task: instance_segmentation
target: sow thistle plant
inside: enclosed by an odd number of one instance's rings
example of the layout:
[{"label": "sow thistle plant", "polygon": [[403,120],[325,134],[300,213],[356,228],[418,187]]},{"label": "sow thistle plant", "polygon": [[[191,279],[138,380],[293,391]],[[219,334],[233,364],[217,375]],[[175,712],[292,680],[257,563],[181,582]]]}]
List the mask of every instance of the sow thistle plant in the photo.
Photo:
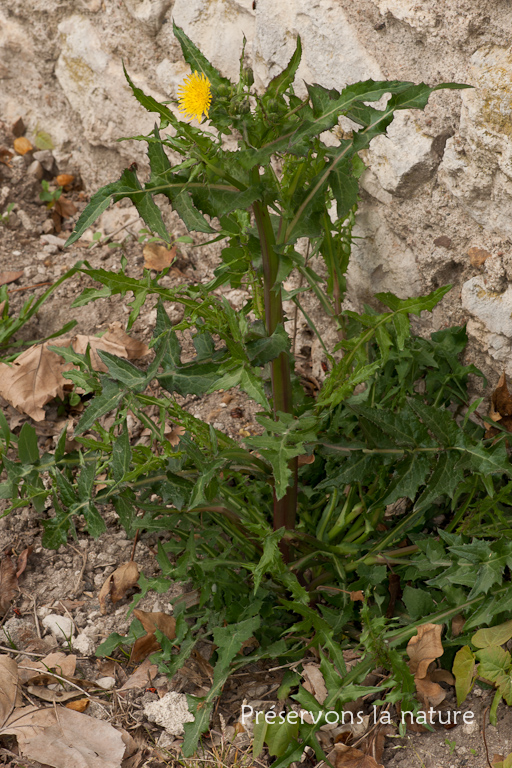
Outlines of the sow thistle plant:
[{"label": "sow thistle plant", "polygon": [[[214,68],[179,27],[173,27],[192,73],[179,91],[179,109],[200,126],[178,119],[168,105],[146,95],[125,75],[138,102],[160,118],[151,134],[131,138],[146,142],[151,176],[142,184],[133,166],[92,196],[67,244],[75,242],[111,203],[129,198],[152,233],[168,243],[171,239],[154,196],[164,195],[189,232],[203,233],[222,245],[221,260],[209,284],[166,287],[147,269],[140,280],[126,276],[124,256],[118,273],[83,265],[79,270],[102,287],[85,289],[74,306],[118,294],[133,293],[129,329],[149,296],[158,296],[153,360],[146,370],[100,350],[109,373],[93,372],[89,357],[59,346],[58,351],[77,368],[64,374],[93,396],[74,431],[81,451],[66,454],[64,432],[54,453],[39,457],[36,437],[26,424],[18,438],[1,422],[4,443],[19,448],[17,461],[1,453],[8,480],[0,486],[0,496],[15,498],[13,509],[37,497],[39,508],[51,502],[55,515],[44,521],[44,546],[59,547],[80,520],[95,537],[105,529],[100,509],[112,503],[126,532],[163,532],[157,553],[162,575],[154,579],[140,578],[141,597],[150,590],[167,591],[170,581],[190,582],[197,591],[196,601],[175,601],[176,639],[158,633],[160,670],[171,676],[183,665],[201,639],[214,642],[212,687],[205,697],[187,697],[195,720],[185,725],[184,755],[191,755],[209,724],[213,705],[230,674],[249,664],[297,664],[313,648],[326,682],[328,697],[321,707],[293,672],[286,673],[277,697],[283,701],[291,697],[308,711],[342,711],[346,703],[366,694],[379,695],[382,702],[415,711],[414,681],[400,649],[423,622],[447,623],[446,664],[469,638],[451,635],[451,618],[463,613],[468,629],[498,621],[512,604],[508,572],[512,565],[512,542],[498,538],[510,528],[511,468],[503,435],[487,441],[468,401],[468,379],[481,372],[458,362],[468,340],[464,328],[447,328],[426,339],[411,335],[409,316],[432,310],[450,288],[403,300],[390,293],[376,294],[383,312],[367,305],[360,314],[342,309],[362,164],[359,153],[388,128],[397,109],[423,109],[434,90],[466,86],[364,81],[338,90],[310,84],[302,98],[292,88],[301,55],[300,38],[286,68],[260,93],[241,53],[239,82],[233,83]],[[261,434],[245,438],[241,444],[189,414],[176,396],[203,395],[238,386],[258,405]],[[331,371],[316,397],[307,396],[297,374],[283,302],[293,302],[321,343]],[[302,723],[279,742],[277,768],[301,759],[305,743],[324,757],[315,733],[324,721],[321,714],[315,726]],[[329,349],[303,301],[311,294],[338,332],[339,341]],[[150,430],[152,444],[131,446],[127,420],[130,411]],[[108,655],[144,634],[140,623],[134,620],[128,638],[112,635],[97,651]],[[245,287],[249,298],[238,312],[216,291],[223,286]],[[323,132],[335,130],[342,116],[354,127],[333,145],[322,140]],[[361,685],[369,670],[380,665],[391,672],[377,688]],[[184,364],[179,332],[191,332],[196,356]],[[170,301],[184,306],[184,319],[173,327],[165,308]],[[362,659],[347,673],[343,650],[359,646]],[[166,439],[166,421],[180,427],[181,441]],[[101,425],[101,418],[113,410],[117,418],[108,430]],[[159,397],[146,391],[153,380],[161,387]],[[39,476],[45,471],[51,479],[43,485]]]}]

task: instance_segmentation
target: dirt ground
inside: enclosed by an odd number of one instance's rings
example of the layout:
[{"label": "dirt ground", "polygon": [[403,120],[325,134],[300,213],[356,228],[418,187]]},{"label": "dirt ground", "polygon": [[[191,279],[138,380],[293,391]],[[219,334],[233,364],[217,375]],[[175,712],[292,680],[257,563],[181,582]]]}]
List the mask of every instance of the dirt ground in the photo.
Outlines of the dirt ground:
[{"label": "dirt ground", "polygon": [[[147,579],[160,573],[155,557],[159,534],[142,534],[134,550],[113,511],[106,511],[107,533],[95,541],[84,531],[56,552],[41,547],[41,518],[31,506],[0,519],[0,552],[11,551],[17,555],[32,547],[13,605],[0,622],[0,652],[22,658],[21,652],[29,652],[28,660],[43,657],[54,649],[77,655],[77,670],[84,681],[108,680],[108,691],[91,702],[87,713],[130,731],[138,750],[128,768],[174,764],[181,742],[180,736],[171,736],[148,719],[143,707],[173,691],[201,696],[209,689],[208,666],[201,657],[192,660],[171,680],[153,667],[148,669],[148,677],[122,696],[118,692],[136,668],[125,661],[95,658],[95,648],[113,632],[126,635],[132,618],[127,614],[133,591],[102,614],[98,592],[114,570],[133,556]],[[7,221],[0,225],[0,273],[21,271],[20,277],[8,285],[11,316],[16,314],[28,299],[38,296],[80,259],[95,268],[118,269],[122,253],[126,256],[129,276],[141,277],[144,263],[143,245],[137,241],[143,225],[131,206],[120,204],[106,212],[94,229],[112,237],[110,244],[97,245],[81,242],[64,251],[62,246],[78,215],[60,217],[39,198],[42,178],[52,183],[57,173],[73,173],[74,168],[57,168],[49,150],[41,156],[14,154],[12,128],[0,122],[0,215],[14,204]],[[389,734],[381,760],[384,767],[483,768],[498,754],[507,755],[512,749],[512,710],[501,704],[498,711],[498,727],[483,726],[494,693],[477,687],[460,709],[474,713],[473,721],[424,733],[410,733],[404,738]],[[82,274],[63,283],[16,337],[28,340],[45,338],[73,318],[79,322],[72,333],[100,334],[116,321],[126,328],[129,296],[100,300],[83,307],[71,308],[72,301],[92,282]],[[277,703],[273,698],[281,676],[257,668],[226,686],[212,729],[212,743],[218,745],[225,722],[224,736],[233,738],[243,700],[265,707]],[[254,416],[256,409],[238,389],[201,398],[193,396],[183,401],[189,411],[237,439],[258,431]],[[217,258],[209,245],[199,249],[183,244],[163,286],[211,279]],[[299,322],[296,352],[304,382],[312,388],[319,385],[321,362],[306,328]],[[35,424],[41,450],[51,450],[66,420],[76,423],[80,414],[78,410],[63,415],[55,403],[47,404],[45,420]],[[149,593],[136,605],[140,610],[170,612],[169,599],[186,592],[186,585],[173,584],[165,594]],[[155,301],[149,300],[129,333],[138,340],[149,343],[156,318]],[[17,433],[28,418],[0,398],[0,404],[13,432]],[[87,201],[78,177],[64,193],[79,213]],[[223,293],[236,309],[244,301],[244,292],[226,289]],[[170,211],[165,214],[171,231],[178,236],[186,233]],[[240,755],[251,743],[247,733],[235,736]],[[182,318],[178,304],[166,308],[173,323]],[[58,618],[69,620],[67,636],[59,635]],[[2,754],[4,764],[18,765],[15,755]],[[16,750],[15,741],[2,739],[7,750]],[[451,687],[446,701],[458,710]],[[232,764],[233,755],[226,751],[221,762]],[[247,755],[244,765],[263,764]],[[325,747],[332,746],[332,734],[325,733]],[[308,756],[303,756],[303,768],[314,765]],[[145,439],[140,430],[132,435],[133,439]]]}]

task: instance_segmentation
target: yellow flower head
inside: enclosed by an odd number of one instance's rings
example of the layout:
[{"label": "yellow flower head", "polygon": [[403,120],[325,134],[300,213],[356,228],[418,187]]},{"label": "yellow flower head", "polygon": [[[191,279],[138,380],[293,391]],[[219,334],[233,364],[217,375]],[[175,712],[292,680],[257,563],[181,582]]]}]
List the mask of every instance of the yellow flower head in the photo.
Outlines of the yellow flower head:
[{"label": "yellow flower head", "polygon": [[194,118],[200,121],[203,114],[208,117],[211,100],[210,80],[203,74],[195,71],[186,78],[183,85],[178,88],[179,105],[177,109],[182,113],[190,120]]}]

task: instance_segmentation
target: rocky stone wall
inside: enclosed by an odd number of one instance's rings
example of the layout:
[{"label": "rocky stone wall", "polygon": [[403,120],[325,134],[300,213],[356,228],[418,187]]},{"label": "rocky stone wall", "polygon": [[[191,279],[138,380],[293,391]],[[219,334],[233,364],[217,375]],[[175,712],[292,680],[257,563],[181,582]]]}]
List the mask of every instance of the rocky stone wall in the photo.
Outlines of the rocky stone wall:
[{"label": "rocky stone wall", "polygon": [[188,70],[172,32],[173,18],[226,76],[236,77],[243,34],[248,40],[246,52],[255,72],[256,85],[263,85],[289,60],[297,33],[301,35],[304,52],[298,79],[338,88],[360,79],[401,79],[432,84],[454,81],[473,85],[473,90],[435,92],[424,112],[401,112],[384,137],[375,138],[364,159],[368,168],[362,179],[362,196],[349,279],[351,302],[357,305],[379,291],[390,290],[402,297],[417,295],[451,281],[455,286],[432,316],[417,325],[424,332],[466,322],[472,342],[467,356],[488,373],[512,372],[512,70],[512,4],[507,0],[280,0],[0,0],[0,118],[10,122],[22,115],[33,143],[39,136],[50,137],[61,172],[79,170],[89,192],[118,175],[133,159],[143,163],[143,145],[117,138],[149,132],[155,120],[134,101],[122,74],[122,59],[136,84],[159,99],[173,98]]}]

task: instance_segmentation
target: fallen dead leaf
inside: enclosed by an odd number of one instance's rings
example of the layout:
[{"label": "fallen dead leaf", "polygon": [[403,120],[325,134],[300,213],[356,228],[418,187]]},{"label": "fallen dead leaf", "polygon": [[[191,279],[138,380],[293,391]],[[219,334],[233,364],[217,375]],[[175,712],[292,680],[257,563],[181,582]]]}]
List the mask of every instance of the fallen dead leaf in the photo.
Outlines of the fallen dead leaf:
[{"label": "fallen dead leaf", "polygon": [[465,622],[465,620],[462,614],[457,614],[452,620],[451,627],[452,633],[452,637],[455,638],[459,636],[462,632]]},{"label": "fallen dead leaf", "polygon": [[446,698],[446,692],[429,674],[429,665],[437,658],[443,655],[444,651],[441,640],[442,626],[434,624],[426,624],[418,626],[417,635],[411,638],[406,649],[410,659],[408,663],[410,670],[414,677],[417,693],[424,703],[429,706],[437,706]]},{"label": "fallen dead leaf", "polygon": [[90,700],[86,698],[83,698],[76,701],[71,701],[65,704],[66,708],[79,712],[84,712],[87,708],[89,706]]},{"label": "fallen dead leaf", "polygon": [[99,593],[99,602],[102,615],[106,613],[106,599],[109,594],[112,602],[113,603],[119,602],[125,596],[129,589],[133,588],[137,583],[140,573],[138,565],[133,560],[120,565],[107,579],[104,583]]},{"label": "fallen dead leaf", "polygon": [[63,195],[61,195],[59,199],[55,201],[55,211],[64,219],[72,216],[78,211],[74,203]]},{"label": "fallen dead leaf", "polygon": [[384,766],[376,761],[372,756],[364,754],[362,751],[342,744],[336,744],[334,749],[335,753],[335,768],[384,768]]},{"label": "fallen dead leaf", "polygon": [[0,655],[0,726],[4,723],[10,715],[16,704],[19,690],[18,683],[18,671],[16,662],[7,655]]},{"label": "fallen dead leaf", "polygon": [[316,455],[313,454],[309,455],[300,455],[298,458],[298,466],[300,467],[306,465],[313,464],[315,460],[315,456]]},{"label": "fallen dead leaf", "polygon": [[409,664],[410,671],[415,677],[422,678],[426,676],[429,666],[434,660],[442,655],[444,651],[441,640],[442,626],[435,624],[425,624],[418,627],[417,634],[410,639],[406,649],[410,659]]},{"label": "fallen dead leaf", "polygon": [[26,567],[28,559],[33,550],[33,546],[31,545],[25,549],[18,558],[16,576],[17,580],[22,575]]},{"label": "fallen dead leaf", "polygon": [[33,146],[29,140],[25,137],[22,136],[15,139],[13,143],[14,149],[16,153],[20,155],[24,155],[33,150]]},{"label": "fallen dead leaf", "polygon": [[130,662],[138,662],[161,647],[155,635],[157,629],[170,640],[174,640],[176,636],[175,631],[175,618],[162,612],[148,612],[138,609],[134,609],[134,616],[139,620],[146,631],[147,635],[138,639],[133,646],[130,658]]},{"label": "fallen dead leaf", "polygon": [[353,602],[359,601],[364,602],[364,593],[360,590],[356,590],[358,591],[354,591],[350,592],[350,600]]},{"label": "fallen dead leaf", "polygon": [[164,434],[169,443],[174,447],[175,447],[179,444],[181,436],[183,436],[186,431],[184,427],[180,426],[173,426],[168,432],[167,428]]},{"label": "fallen dead leaf", "polygon": [[434,682],[427,676],[423,678],[415,678],[415,683],[417,692],[421,700],[428,703],[430,706],[435,707],[439,705],[446,697],[446,693],[438,683]]},{"label": "fallen dead leaf", "polygon": [[76,660],[77,658],[75,654],[65,654],[61,652],[54,652],[47,655],[40,661],[20,661],[18,665],[18,671],[21,682],[26,683],[35,679],[41,673],[48,676],[52,671],[61,676],[68,678],[72,678],[76,669]]},{"label": "fallen dead leaf", "polygon": [[14,282],[24,275],[24,270],[19,271],[8,271],[0,273],[0,286]]},{"label": "fallen dead leaf", "polygon": [[32,346],[24,352],[10,365],[0,362],[0,395],[18,410],[28,415],[36,421],[42,421],[45,417],[44,405],[56,397],[64,398],[64,390],[72,390],[73,384],[62,376],[64,372],[75,368],[74,364],[64,361],[61,356],[49,349],[50,346],[73,347],[74,351],[80,354],[84,354],[89,344],[92,365],[95,370],[107,372],[107,368],[98,355],[98,350],[103,350],[122,358],[135,359],[143,356],[149,352],[147,345],[130,338],[121,328],[119,323],[113,323],[106,334],[102,337],[79,335],[72,338],[58,339]]},{"label": "fallen dead leaf", "polygon": [[1,163],[9,167],[11,167],[10,160],[13,156],[13,153],[6,147],[1,145],[0,150],[0,163]]},{"label": "fallen dead leaf", "polygon": [[16,577],[15,568],[14,564],[10,555],[5,554],[0,562],[0,615],[4,615],[10,607],[12,601],[17,594],[18,581]]},{"label": "fallen dead leaf", "polygon": [[75,176],[70,174],[60,174],[56,176],[55,181],[57,185],[64,187],[70,186],[75,180]]},{"label": "fallen dead leaf", "polygon": [[303,685],[306,690],[314,696],[317,701],[321,704],[324,702],[328,694],[324,678],[318,665],[310,663],[303,666],[303,673],[304,681]]},{"label": "fallen dead leaf", "polygon": [[[495,389],[492,394],[489,414],[489,418],[495,422],[499,421],[501,426],[507,430],[512,432],[512,397],[508,389],[505,371],[501,376]],[[492,427],[488,427],[485,436],[487,438],[495,436],[499,431]]]},{"label": "fallen dead leaf", "polygon": [[491,257],[491,254],[487,251],[483,249],[476,247],[472,247],[468,250],[468,254],[470,258],[470,262],[473,267],[480,267],[484,263],[487,258]]},{"label": "fallen dead leaf", "polygon": [[[76,690],[72,691],[57,690],[53,690],[43,685],[27,685],[26,689],[28,693],[44,701],[54,703],[63,703],[75,698],[81,694],[81,692]],[[53,683],[56,678],[51,679]]]},{"label": "fallen dead leaf", "polygon": [[144,264],[144,268],[149,269],[153,269],[157,271],[162,271],[171,265],[176,256],[176,247],[175,245],[170,248],[156,243],[148,243],[143,247]]},{"label": "fallen dead leaf", "polygon": [[73,765],[82,768],[120,768],[125,751],[125,746],[121,734],[108,723],[102,720],[94,719],[65,707],[39,708],[31,706],[15,709],[0,731],[0,735],[16,735],[20,752],[25,757],[56,768],[68,768]]},{"label": "fallen dead leaf", "polygon": [[151,664],[150,660],[146,659],[126,681],[118,691],[119,694],[135,688],[140,688],[147,687],[158,672],[158,668],[156,664]]}]

